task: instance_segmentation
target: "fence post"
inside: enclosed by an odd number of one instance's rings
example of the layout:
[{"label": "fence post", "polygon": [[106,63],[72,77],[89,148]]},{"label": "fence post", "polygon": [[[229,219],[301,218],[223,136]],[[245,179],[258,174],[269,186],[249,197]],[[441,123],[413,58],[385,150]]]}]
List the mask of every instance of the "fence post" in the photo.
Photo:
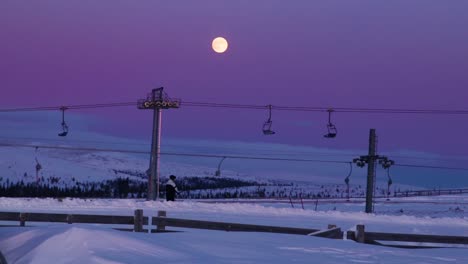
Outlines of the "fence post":
[{"label": "fence post", "polygon": [[68,214],[66,219],[68,224],[72,224],[73,220],[73,215],[72,214]]},{"label": "fence post", "polygon": [[143,232],[143,210],[141,209],[136,209],[134,212],[134,232]]},{"label": "fence post", "polygon": [[25,213],[20,213],[19,219],[20,221],[20,226],[23,227],[25,226],[26,220],[27,218],[27,214]]},{"label": "fence post", "polygon": [[[157,231],[165,231],[165,225],[164,221],[159,220],[158,223],[157,227]],[[158,215],[157,213],[158,218],[162,217],[166,217],[166,211],[158,211]]]},{"label": "fence post", "polygon": [[356,228],[356,241],[359,243],[365,243],[365,226],[363,225],[357,225]]}]

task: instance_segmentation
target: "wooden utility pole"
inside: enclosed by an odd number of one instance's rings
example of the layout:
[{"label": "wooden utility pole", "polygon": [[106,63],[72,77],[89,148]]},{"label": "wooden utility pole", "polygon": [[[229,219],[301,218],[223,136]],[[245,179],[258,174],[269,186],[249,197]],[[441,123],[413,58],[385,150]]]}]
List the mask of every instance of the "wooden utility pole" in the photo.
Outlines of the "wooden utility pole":
[{"label": "wooden utility pole", "polygon": [[171,100],[163,91],[163,87],[152,90],[152,93],[145,99],[138,101],[138,109],[153,109],[153,118],[152,141],[151,150],[150,167],[148,175],[148,187],[147,200],[158,200],[160,191],[160,176],[159,172],[160,164],[160,151],[161,135],[162,113],[162,109],[179,108],[180,100]]},{"label": "wooden utility pole", "polygon": [[371,129],[370,132],[369,139],[368,164],[367,178],[366,199],[366,205],[365,212],[368,213],[372,213],[373,211],[373,198],[375,186],[376,168],[376,133],[375,129]]}]

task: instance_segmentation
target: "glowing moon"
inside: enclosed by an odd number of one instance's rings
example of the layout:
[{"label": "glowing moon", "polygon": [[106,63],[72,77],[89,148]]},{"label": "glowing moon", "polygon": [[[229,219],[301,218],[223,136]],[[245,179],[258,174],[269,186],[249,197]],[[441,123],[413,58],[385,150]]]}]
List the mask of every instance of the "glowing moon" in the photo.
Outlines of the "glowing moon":
[{"label": "glowing moon", "polygon": [[219,53],[223,53],[227,50],[228,46],[228,43],[226,39],[222,37],[216,37],[212,42],[212,47],[215,52]]}]

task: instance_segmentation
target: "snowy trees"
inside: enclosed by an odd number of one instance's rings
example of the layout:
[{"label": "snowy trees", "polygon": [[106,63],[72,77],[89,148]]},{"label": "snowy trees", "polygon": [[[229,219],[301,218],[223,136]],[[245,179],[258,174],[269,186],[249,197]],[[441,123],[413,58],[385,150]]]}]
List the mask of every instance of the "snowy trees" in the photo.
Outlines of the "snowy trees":
[{"label": "snowy trees", "polygon": [[[177,183],[180,190],[179,198],[184,199],[246,199],[251,198],[260,199],[264,198],[279,199],[285,199],[289,198],[296,199],[314,199],[341,198],[345,197],[346,186],[337,184],[320,185],[308,184],[299,184],[271,181],[262,182],[223,177],[179,177]],[[120,177],[112,180],[83,182],[76,180],[69,183],[64,182],[60,177],[48,177],[39,183],[22,181],[12,182],[8,179],[0,182],[0,196],[11,197],[64,197],[97,198],[146,198],[147,188],[146,179],[141,178],[138,172],[127,171],[129,177]],[[364,197],[364,189],[360,186],[352,184],[350,191],[352,197]],[[165,197],[165,191],[161,190],[160,197]],[[161,177],[161,182],[166,181],[165,177]],[[378,188],[378,192],[384,188],[382,188]]]}]

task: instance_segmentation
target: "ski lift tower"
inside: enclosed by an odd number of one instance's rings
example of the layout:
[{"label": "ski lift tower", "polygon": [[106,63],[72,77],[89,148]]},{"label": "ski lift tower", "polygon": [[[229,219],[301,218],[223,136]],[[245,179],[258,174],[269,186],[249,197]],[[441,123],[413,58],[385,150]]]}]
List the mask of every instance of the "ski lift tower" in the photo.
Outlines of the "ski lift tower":
[{"label": "ski lift tower", "polygon": [[138,109],[147,110],[153,110],[153,119],[152,142],[151,148],[150,169],[148,180],[148,189],[147,200],[158,200],[160,191],[160,177],[159,173],[161,132],[162,114],[162,109],[180,108],[180,100],[169,98],[163,90],[165,88],[161,87],[159,88],[153,89],[151,93],[147,95],[147,98],[139,100],[137,104]]},{"label": "ski lift tower", "polygon": [[353,159],[353,163],[356,163],[357,166],[363,168],[367,163],[368,169],[367,179],[366,194],[366,202],[365,213],[374,213],[374,206],[373,206],[376,181],[376,167],[377,163],[381,164],[384,169],[388,169],[396,163],[392,160],[388,159],[388,157],[380,155],[377,155],[377,137],[375,129],[370,129],[369,140],[369,150],[368,155]]}]

